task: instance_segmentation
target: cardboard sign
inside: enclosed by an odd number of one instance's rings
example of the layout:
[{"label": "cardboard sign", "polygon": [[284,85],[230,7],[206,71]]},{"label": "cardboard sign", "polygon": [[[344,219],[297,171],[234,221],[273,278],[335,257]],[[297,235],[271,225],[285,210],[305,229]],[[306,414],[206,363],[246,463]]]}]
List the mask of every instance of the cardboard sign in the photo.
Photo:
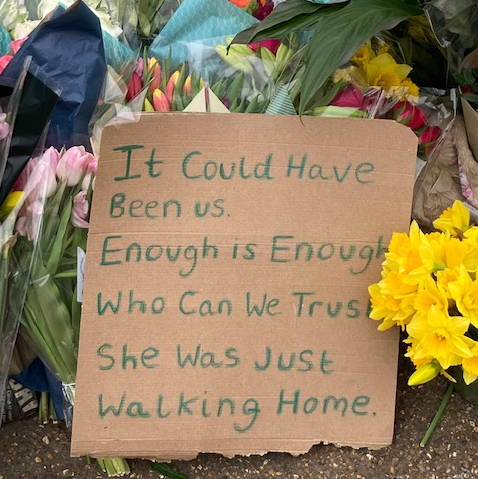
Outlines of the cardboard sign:
[{"label": "cardboard sign", "polygon": [[380,447],[391,443],[393,434],[398,343],[397,331],[377,332],[377,323],[368,318],[368,285],[378,280],[381,265],[391,232],[408,230],[416,154],[416,138],[410,130],[392,121],[256,115],[172,113],[144,115],[139,123],[108,127],[103,135],[88,245],[72,448],[73,455],[173,458],[191,458],[203,451],[231,455],[286,451],[298,455],[321,441],[342,445]]}]

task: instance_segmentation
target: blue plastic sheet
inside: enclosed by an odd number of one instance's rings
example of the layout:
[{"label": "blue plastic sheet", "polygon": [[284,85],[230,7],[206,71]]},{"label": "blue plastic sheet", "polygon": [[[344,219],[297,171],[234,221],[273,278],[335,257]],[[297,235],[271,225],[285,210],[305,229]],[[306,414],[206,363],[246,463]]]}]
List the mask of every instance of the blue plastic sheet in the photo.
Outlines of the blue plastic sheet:
[{"label": "blue plastic sheet", "polygon": [[237,33],[250,27],[259,21],[227,0],[184,0],[158,36],[153,42],[150,48],[150,55],[159,58],[170,58],[174,66],[186,61],[199,60],[205,60],[207,46],[212,51],[215,46],[224,43],[227,37],[234,37]]},{"label": "blue plastic sheet", "polygon": [[59,94],[60,98],[53,112],[46,144],[57,148],[83,145],[90,150],[89,131],[89,123],[96,106],[106,74],[106,64],[102,33],[99,20],[95,14],[81,1],[66,10],[62,7],[58,7],[52,18],[39,25],[31,34],[21,49],[7,67],[0,78],[0,84],[12,87],[19,75],[26,57],[32,57],[30,70],[51,89]]},{"label": "blue plastic sheet", "polygon": [[39,359],[35,359],[29,366],[27,369],[20,374],[12,377],[21,384],[27,388],[37,392],[49,392],[54,405],[56,414],[59,419],[64,419],[64,410],[63,406],[64,402],[62,393],[61,384],[56,378],[44,365]]}]

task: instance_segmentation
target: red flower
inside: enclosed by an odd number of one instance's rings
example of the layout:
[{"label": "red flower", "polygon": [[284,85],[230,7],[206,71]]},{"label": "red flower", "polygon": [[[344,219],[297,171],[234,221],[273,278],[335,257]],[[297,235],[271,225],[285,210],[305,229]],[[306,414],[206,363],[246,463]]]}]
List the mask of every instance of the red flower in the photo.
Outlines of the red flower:
[{"label": "red flower", "polygon": [[248,45],[255,53],[259,48],[263,47],[268,49],[274,54],[276,54],[277,50],[279,47],[281,42],[277,39],[267,39],[262,41],[254,43]]},{"label": "red flower", "polygon": [[340,91],[337,94],[331,102],[330,105],[334,106],[345,107],[360,108],[362,105],[364,99],[362,93],[359,88],[352,84],[350,84]]},{"label": "red flower", "polygon": [[430,126],[432,127],[427,127],[424,131],[419,137],[419,143],[424,145],[435,142],[436,140],[440,138],[442,132],[440,127],[436,126]]},{"label": "red flower", "polygon": [[138,72],[134,71],[129,82],[126,96],[126,100],[129,102],[139,94],[143,88],[143,82],[141,78],[137,73]]},{"label": "red flower", "polygon": [[420,129],[426,124],[427,118],[423,110],[416,105],[407,101],[396,103],[396,105],[392,108],[392,114],[394,120],[407,126],[415,131]]},{"label": "red flower", "polygon": [[272,11],[274,7],[274,5],[272,1],[267,1],[265,2],[261,2],[259,6],[255,12],[254,11],[253,16],[259,20],[262,20],[268,16]]}]

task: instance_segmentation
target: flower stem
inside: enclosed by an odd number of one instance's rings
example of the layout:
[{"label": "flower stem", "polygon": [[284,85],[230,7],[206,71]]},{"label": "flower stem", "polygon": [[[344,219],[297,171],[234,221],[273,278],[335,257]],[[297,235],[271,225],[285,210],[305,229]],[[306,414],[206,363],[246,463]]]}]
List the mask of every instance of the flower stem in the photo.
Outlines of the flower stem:
[{"label": "flower stem", "polygon": [[420,447],[425,447],[427,443],[439,422],[450,399],[454,389],[454,384],[450,382],[446,391],[443,397],[439,407],[424,436],[420,443]]}]

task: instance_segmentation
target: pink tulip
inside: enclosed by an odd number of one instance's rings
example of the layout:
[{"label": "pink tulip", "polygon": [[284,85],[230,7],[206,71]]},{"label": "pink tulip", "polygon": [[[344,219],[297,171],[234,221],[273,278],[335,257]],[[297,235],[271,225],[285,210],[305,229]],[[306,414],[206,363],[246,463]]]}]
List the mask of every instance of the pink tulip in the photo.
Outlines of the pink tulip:
[{"label": "pink tulip", "polygon": [[82,183],[82,189],[86,191],[88,191],[91,183],[92,189],[94,186],[94,176],[96,173],[98,165],[98,161],[94,155],[90,155],[89,161],[86,168],[86,172]]},{"label": "pink tulip", "polygon": [[14,184],[12,190],[15,191],[25,191],[29,202],[32,202],[50,197],[57,190],[56,171],[59,159],[59,153],[55,148],[51,147],[45,151],[41,157],[37,157],[31,158]]},{"label": "pink tulip", "polygon": [[329,104],[333,106],[346,107],[359,108],[362,106],[364,98],[362,93],[359,88],[352,84],[350,84],[340,91],[337,94],[334,98]]},{"label": "pink tulip", "polygon": [[253,43],[252,43],[248,45],[253,51],[257,51],[259,48],[263,47],[268,49],[275,55],[281,43],[281,41],[277,39],[267,39],[259,42]]},{"label": "pink tulip", "polygon": [[15,229],[21,236],[25,236],[31,241],[37,239],[41,224],[44,211],[44,201],[37,200],[28,204],[23,210],[23,215],[18,218],[15,224]]},{"label": "pink tulip", "polygon": [[60,158],[56,171],[57,178],[68,185],[66,186],[74,186],[78,184],[86,172],[88,165],[92,160],[92,154],[87,152],[83,146],[75,146],[67,150]]},{"label": "pink tulip", "polygon": [[174,92],[180,73],[179,71],[175,71],[170,77],[167,83],[166,90],[166,96],[168,100],[169,103],[172,103]]},{"label": "pink tulip", "polygon": [[0,74],[1,74],[13,58],[13,56],[11,55],[4,55],[0,57]]},{"label": "pink tulip", "polygon": [[87,193],[84,191],[80,191],[74,198],[73,203],[72,224],[79,228],[89,228],[89,224],[87,220],[89,211],[89,203],[87,199]]},{"label": "pink tulip", "polygon": [[169,112],[170,110],[170,102],[167,97],[160,89],[156,89],[153,93],[153,106],[155,111],[160,112]]},{"label": "pink tulip", "polygon": [[407,126],[415,131],[420,129],[426,124],[427,118],[424,112],[416,105],[410,102],[406,101],[397,103],[392,109],[392,116],[394,120]]},{"label": "pink tulip", "polygon": [[10,128],[8,124],[5,120],[6,120],[6,114],[1,112],[0,117],[0,140],[1,140],[5,139],[8,135],[10,131]]}]

